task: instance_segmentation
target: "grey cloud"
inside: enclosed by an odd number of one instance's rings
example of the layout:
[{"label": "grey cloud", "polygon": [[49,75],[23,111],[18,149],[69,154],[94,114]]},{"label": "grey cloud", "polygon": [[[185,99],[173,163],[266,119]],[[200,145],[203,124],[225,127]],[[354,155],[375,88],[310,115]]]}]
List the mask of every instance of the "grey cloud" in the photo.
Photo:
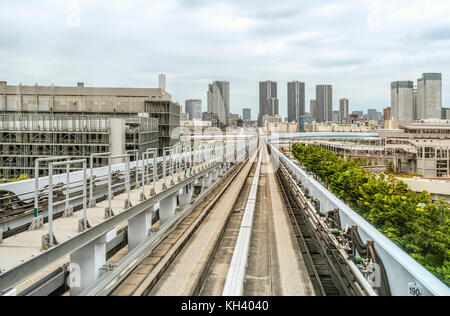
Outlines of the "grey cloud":
[{"label": "grey cloud", "polygon": [[[70,28],[67,24],[67,6],[64,1],[46,0],[28,1],[24,11],[24,0],[4,3],[0,12],[0,35],[1,79],[13,83],[74,84],[79,80],[91,85],[156,86],[158,72],[168,72],[168,88],[175,100],[182,102],[189,98],[202,98],[206,107],[206,91],[209,80],[231,80],[233,112],[244,106],[252,106],[255,114],[257,110],[259,80],[271,79],[279,81],[280,108],[285,111],[286,80],[304,80],[307,85],[307,99],[314,98],[314,84],[331,82],[334,86],[335,105],[339,97],[349,97],[352,105],[364,108],[389,105],[389,81],[408,77],[413,80],[428,69],[445,73],[450,67],[446,38],[450,40],[450,26],[433,21],[422,26],[411,20],[393,28],[374,30],[367,25],[368,6],[362,2],[347,0],[303,1],[293,0],[278,1],[268,0],[179,0],[166,2],[173,5],[156,15],[155,7],[163,2],[138,0],[125,3],[117,0],[80,1],[81,23],[79,28]],[[249,26],[233,29],[209,25],[203,19],[222,19],[219,3],[230,9],[233,19],[249,19]],[[212,17],[196,15],[207,7]],[[449,96],[444,94],[444,104]],[[333,5],[331,11],[327,5]]]},{"label": "grey cloud", "polygon": [[443,26],[431,29],[424,34],[424,37],[427,39],[438,40],[450,40],[450,25],[446,25],[448,26]]}]

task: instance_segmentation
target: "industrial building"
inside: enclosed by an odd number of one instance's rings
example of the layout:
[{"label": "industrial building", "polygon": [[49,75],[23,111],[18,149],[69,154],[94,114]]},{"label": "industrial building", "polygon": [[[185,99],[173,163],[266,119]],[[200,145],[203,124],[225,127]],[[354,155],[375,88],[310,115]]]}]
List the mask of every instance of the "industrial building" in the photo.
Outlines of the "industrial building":
[{"label": "industrial building", "polygon": [[[170,101],[172,96],[162,89],[146,88],[109,88],[87,87],[82,83],[78,83],[76,87],[8,85],[4,80],[0,84],[0,118],[1,148],[0,171],[4,178],[12,178],[23,174],[32,175],[35,158],[64,155],[80,157],[89,157],[90,153],[110,152],[123,155],[127,151],[145,152],[149,148],[162,148],[172,146],[179,141],[180,106]],[[105,161],[99,159],[94,162],[95,166],[105,165]]]},{"label": "industrial building", "polygon": [[[35,159],[56,156],[68,156],[87,160],[91,154],[110,152],[115,155],[124,154],[127,150],[143,152],[150,148],[158,148],[158,120],[146,117],[120,118],[89,116],[44,115],[27,115],[9,114],[0,116],[0,172],[3,179],[10,179],[23,175],[34,176]],[[107,163],[107,158],[95,158],[93,167],[100,167]],[[65,173],[65,168],[56,171]],[[73,166],[76,170],[78,166]],[[40,172],[44,172],[43,167]]]}]

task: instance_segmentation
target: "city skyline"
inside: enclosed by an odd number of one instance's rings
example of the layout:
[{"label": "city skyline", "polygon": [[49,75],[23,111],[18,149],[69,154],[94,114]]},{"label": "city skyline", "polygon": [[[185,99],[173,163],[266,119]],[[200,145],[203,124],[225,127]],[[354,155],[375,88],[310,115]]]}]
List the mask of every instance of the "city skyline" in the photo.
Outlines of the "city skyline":
[{"label": "city skyline", "polygon": [[[450,99],[450,84],[445,74],[450,73],[450,62],[448,58],[450,19],[445,13],[450,4],[446,1],[435,0],[436,5],[431,6],[422,1],[409,1],[405,6],[393,4],[387,1],[342,1],[304,2],[265,3],[263,11],[252,0],[244,3],[236,1],[218,2],[195,1],[188,4],[178,1],[164,3],[152,1],[116,2],[98,1],[94,4],[77,0],[64,2],[51,0],[30,2],[28,12],[33,12],[33,18],[23,11],[19,3],[5,3],[0,14],[1,35],[2,79],[12,84],[72,85],[81,80],[89,86],[158,87],[158,73],[167,74],[167,89],[175,101],[183,104],[186,99],[202,99],[203,105],[207,104],[205,86],[214,80],[226,80],[231,82],[231,112],[240,112],[242,105],[251,106],[254,116],[258,111],[258,81],[268,79],[277,80],[282,88],[279,94],[280,116],[287,117],[285,83],[295,80],[306,82],[306,100],[314,99],[316,85],[325,83],[334,86],[333,109],[337,109],[340,98],[351,99],[351,110],[375,108],[379,110],[390,105],[390,82],[398,80],[414,80],[418,74],[428,72],[443,72],[443,106],[448,108]],[[174,25],[167,28],[162,21],[172,20]],[[267,42],[273,42],[273,47],[268,53]],[[151,41],[142,41],[144,33]],[[183,37],[178,36],[183,29]],[[48,34],[43,40],[42,34]]]}]

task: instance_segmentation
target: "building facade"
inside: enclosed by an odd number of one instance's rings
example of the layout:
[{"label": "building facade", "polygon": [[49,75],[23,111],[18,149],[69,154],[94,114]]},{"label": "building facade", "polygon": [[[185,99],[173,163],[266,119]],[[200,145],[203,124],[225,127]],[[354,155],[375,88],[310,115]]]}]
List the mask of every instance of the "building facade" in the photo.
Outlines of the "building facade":
[{"label": "building facade", "polygon": [[450,120],[450,108],[443,108],[442,111],[442,119],[445,120]]},{"label": "building facade", "polygon": [[339,120],[342,121],[347,120],[349,115],[349,100],[345,98],[344,98],[339,101],[340,105],[339,110]]},{"label": "building facade", "polygon": [[189,114],[189,119],[192,120],[196,119],[201,120],[202,118],[202,100],[194,99],[196,100],[191,99],[185,101],[185,112]]},{"label": "building facade", "polygon": [[172,147],[179,142],[180,138],[180,131],[181,109],[181,105],[170,101],[149,101],[151,100],[145,102],[146,108],[146,113],[152,118],[158,119],[159,127],[159,155],[162,155],[163,148]]},{"label": "building facade", "polygon": [[4,80],[0,84],[0,112],[7,113],[40,113],[55,114],[96,115],[100,114],[105,115],[113,115],[117,117],[127,117],[145,112],[145,101],[150,100],[160,100],[171,101],[171,95],[161,89],[147,88],[113,88],[87,87],[82,83],[78,83],[76,87],[48,86],[19,86],[8,85]]},{"label": "building facade", "polygon": [[227,126],[229,122],[230,104],[230,86],[229,82],[225,81],[215,81],[209,85],[208,92],[208,113],[216,113],[218,117],[219,121],[223,126]]},{"label": "building facade", "polygon": [[166,91],[166,75],[164,74],[160,74],[159,77],[159,88],[162,90]]},{"label": "building facade", "polygon": [[264,81],[259,83],[259,113],[258,118],[259,124],[262,128],[262,118],[266,115],[271,116],[275,114],[272,111],[273,107],[269,106],[269,99],[278,99],[277,92],[277,82],[271,81]]},{"label": "building facade", "polygon": [[417,90],[418,88],[417,101],[417,115],[416,119],[438,119],[441,117],[442,109],[442,74],[438,73],[424,73],[420,79],[418,79]]},{"label": "building facade", "polygon": [[339,117],[340,113],[339,111],[333,111],[332,117],[332,121],[334,122],[338,122],[339,121]]},{"label": "building facade", "polygon": [[378,111],[375,109],[368,109],[367,118],[367,120],[372,121],[378,121]]},{"label": "building facade", "polygon": [[317,113],[316,117],[318,122],[332,121],[332,85],[318,85],[316,87],[316,91]]},{"label": "building facade", "polygon": [[[103,117],[88,115],[81,116],[69,115],[26,114],[5,114],[0,116],[0,172],[2,178],[11,179],[23,174],[33,177],[34,173],[35,159],[56,156],[68,156],[80,159],[89,159],[91,154],[111,152],[115,155],[122,155],[127,151],[136,150],[141,154],[151,148],[157,148],[159,140],[158,120],[153,118],[145,117],[121,118]],[[109,161],[105,158],[94,158],[93,167],[102,167]],[[56,168],[56,173],[65,173],[65,167]],[[41,176],[45,175],[46,169],[41,167]],[[82,166],[73,166],[73,170],[79,170]],[[135,160],[136,156],[132,155],[131,160]]]},{"label": "building facade", "polygon": [[315,119],[317,119],[317,104],[316,100],[310,100],[310,116]]},{"label": "building facade", "polygon": [[212,124],[209,126],[214,127],[219,127],[219,119],[217,113],[208,112],[204,112],[202,115],[202,120],[205,121],[209,122]]},{"label": "building facade", "polygon": [[279,100],[276,98],[271,98],[267,100],[268,113],[270,114],[267,114],[273,116],[275,115],[279,115]]},{"label": "building facade", "polygon": [[249,108],[244,108],[243,111],[243,120],[246,121],[251,121],[252,117],[251,116],[251,109]]},{"label": "building facade", "polygon": [[293,122],[298,121],[299,117],[305,114],[305,82],[294,81],[293,82],[289,82],[287,87],[288,91],[287,93],[288,99],[288,122]]},{"label": "building facade", "polygon": [[411,124],[414,120],[413,115],[414,112],[413,107],[413,93],[414,85],[412,81],[397,81],[392,83],[391,84],[391,114],[399,123],[401,125]]}]

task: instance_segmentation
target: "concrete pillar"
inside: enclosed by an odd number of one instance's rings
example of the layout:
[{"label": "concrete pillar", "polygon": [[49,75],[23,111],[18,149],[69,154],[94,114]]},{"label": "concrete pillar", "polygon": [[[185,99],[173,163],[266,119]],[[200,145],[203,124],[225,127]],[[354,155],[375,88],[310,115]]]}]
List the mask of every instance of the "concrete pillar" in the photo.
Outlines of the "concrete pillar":
[{"label": "concrete pillar", "polygon": [[150,230],[152,226],[152,215],[154,207],[153,206],[148,210],[143,212],[128,220],[128,247],[129,251],[134,249],[148,237]]},{"label": "concrete pillar", "polygon": [[175,193],[159,202],[160,206],[159,211],[160,225],[162,226],[166,223],[175,215],[175,211],[177,206],[177,193]]},{"label": "concrete pillar", "polygon": [[[110,132],[111,142],[110,151],[112,156],[119,156],[125,154],[125,147],[126,142],[125,137],[126,133],[125,128],[125,119],[117,118],[111,118],[110,120],[111,134]],[[121,158],[117,159],[112,159],[112,165],[123,163],[124,159]]]},{"label": "concrete pillar", "polygon": [[102,269],[105,265],[106,261],[106,244],[116,237],[117,233],[115,228],[109,232],[84,246],[70,255],[71,270],[70,279],[70,290],[71,296],[78,296],[92,284],[96,280],[103,274]]},{"label": "concrete pillar", "polygon": [[184,208],[190,204],[192,200],[193,192],[193,186],[191,183],[183,188],[182,192],[179,196],[179,203],[181,208]]},{"label": "concrete pillar", "polygon": [[206,174],[203,178],[203,189],[206,189],[210,187],[212,182],[212,175],[213,174],[210,173]]},{"label": "concrete pillar", "polygon": [[212,182],[214,182],[218,180],[219,176],[219,168],[217,168],[213,170],[212,173]]}]

